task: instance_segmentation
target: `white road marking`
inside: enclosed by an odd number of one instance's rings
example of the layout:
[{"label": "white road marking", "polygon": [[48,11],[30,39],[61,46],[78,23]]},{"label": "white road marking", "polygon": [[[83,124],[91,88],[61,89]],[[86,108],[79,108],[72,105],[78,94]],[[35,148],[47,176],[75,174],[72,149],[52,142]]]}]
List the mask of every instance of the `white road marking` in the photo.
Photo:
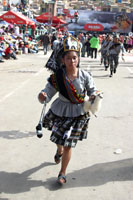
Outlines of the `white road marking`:
[{"label": "white road marking", "polygon": [[33,76],[37,76],[41,73],[42,73],[43,70],[44,72],[44,68],[42,69],[38,72],[33,75]]},{"label": "white road marking", "polygon": [[128,66],[127,68],[130,73],[133,73],[133,72]]},{"label": "white road marking", "polygon": [[[0,104],[2,102],[11,96],[18,90],[28,83],[32,78],[28,79],[20,84],[19,86],[12,91],[6,95],[1,99],[0,100]],[[45,69],[41,69],[38,73],[32,75],[32,77],[38,76],[41,72],[42,74],[42,71]]]},{"label": "white road marking", "polygon": [[82,67],[81,68],[85,70],[90,71],[91,69],[90,70],[90,65],[81,65]]}]

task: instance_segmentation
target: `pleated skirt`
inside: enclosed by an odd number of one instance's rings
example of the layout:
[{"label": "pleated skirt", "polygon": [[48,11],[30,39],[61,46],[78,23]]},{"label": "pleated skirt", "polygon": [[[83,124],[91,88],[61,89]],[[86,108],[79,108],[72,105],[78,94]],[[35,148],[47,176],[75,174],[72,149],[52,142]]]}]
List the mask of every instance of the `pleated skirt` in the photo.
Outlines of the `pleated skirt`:
[{"label": "pleated skirt", "polygon": [[86,113],[77,117],[61,117],[54,114],[50,109],[44,117],[43,120],[43,127],[47,129],[52,131],[52,133],[50,137],[50,140],[55,143],[66,147],[75,147],[77,143],[78,140],[82,141],[82,140],[87,138],[88,130],[88,126],[90,118],[90,114],[88,113]]}]

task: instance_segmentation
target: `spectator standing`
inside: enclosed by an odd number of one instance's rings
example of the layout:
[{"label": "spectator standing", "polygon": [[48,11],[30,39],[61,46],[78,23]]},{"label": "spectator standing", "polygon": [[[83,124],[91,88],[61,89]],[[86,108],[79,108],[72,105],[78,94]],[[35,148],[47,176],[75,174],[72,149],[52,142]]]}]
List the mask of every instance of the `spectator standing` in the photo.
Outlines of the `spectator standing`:
[{"label": "spectator standing", "polygon": [[53,49],[53,42],[56,40],[58,40],[55,34],[54,33],[51,39],[51,49]]},{"label": "spectator standing", "polygon": [[133,37],[129,37],[128,42],[128,52],[130,53],[133,48]]},{"label": "spectator standing", "polygon": [[91,37],[92,36],[88,35],[87,40],[85,44],[86,48],[87,56],[88,58],[91,54],[90,41]]},{"label": "spectator standing", "polygon": [[125,50],[128,51],[128,37],[126,35],[123,42]]},{"label": "spectator standing", "polygon": [[48,46],[50,43],[50,39],[47,32],[41,37],[43,38],[41,38],[43,45],[44,51],[44,55],[46,55],[48,50]]},{"label": "spectator standing", "polygon": [[54,39],[53,46],[53,50],[55,50],[57,46],[58,43],[59,45],[61,38],[58,37],[55,41]]},{"label": "spectator standing", "polygon": [[7,1],[5,0],[3,0],[3,11],[7,11]]},{"label": "spectator standing", "polygon": [[97,56],[97,52],[99,47],[99,38],[94,34],[92,38],[90,40],[91,56],[91,58],[95,58],[96,60]]},{"label": "spectator standing", "polygon": [[85,45],[86,41],[86,35],[83,33],[81,33],[81,36],[80,41],[82,44],[81,53],[81,57],[85,57],[86,47]]},{"label": "spectator standing", "polygon": [[20,29],[18,25],[15,25],[14,30],[15,35],[18,36],[20,35]]}]

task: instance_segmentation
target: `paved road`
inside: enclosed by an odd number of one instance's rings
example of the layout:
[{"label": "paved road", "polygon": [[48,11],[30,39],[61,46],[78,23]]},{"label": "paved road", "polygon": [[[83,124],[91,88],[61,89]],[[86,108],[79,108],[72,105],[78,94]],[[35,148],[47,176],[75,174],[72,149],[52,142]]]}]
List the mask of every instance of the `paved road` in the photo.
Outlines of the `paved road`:
[{"label": "paved road", "polygon": [[[43,130],[44,135],[42,139],[36,138],[35,128],[39,119],[42,107],[37,100],[37,94],[44,86],[49,73],[44,67],[47,60],[48,56],[44,56],[42,52],[36,55],[21,55],[17,61],[11,60],[0,64],[0,153],[0,200],[51,200],[57,199],[60,200],[75,200],[79,199],[86,200],[132,200],[133,198],[133,143],[133,108],[132,104],[133,100],[133,61],[131,55],[127,55],[124,62],[120,59],[120,64],[116,74],[113,78],[109,78],[109,71],[104,71],[103,66],[98,65],[101,61],[88,58],[81,58],[82,67],[91,72],[98,88],[104,92],[104,98],[101,110],[96,119],[93,115],[90,124],[89,131],[87,140],[78,143],[77,147],[73,151],[72,159],[68,168],[67,183],[63,188],[59,188],[56,183],[56,179],[60,166],[54,164],[53,159],[56,149],[55,145],[49,141],[50,131]],[[121,149],[121,153],[116,155],[115,150]]]}]

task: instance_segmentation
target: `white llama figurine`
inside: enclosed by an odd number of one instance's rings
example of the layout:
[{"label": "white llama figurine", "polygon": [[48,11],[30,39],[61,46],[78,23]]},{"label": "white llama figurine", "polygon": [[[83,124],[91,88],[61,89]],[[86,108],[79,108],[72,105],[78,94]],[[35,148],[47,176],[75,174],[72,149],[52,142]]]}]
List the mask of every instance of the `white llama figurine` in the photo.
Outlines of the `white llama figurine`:
[{"label": "white llama figurine", "polygon": [[84,107],[83,107],[85,112],[89,112],[89,111],[96,117],[98,116],[96,114],[100,111],[103,98],[103,93],[102,92],[98,92],[96,95],[95,99],[93,100],[89,100],[89,98],[90,97],[86,96],[84,102]]}]

